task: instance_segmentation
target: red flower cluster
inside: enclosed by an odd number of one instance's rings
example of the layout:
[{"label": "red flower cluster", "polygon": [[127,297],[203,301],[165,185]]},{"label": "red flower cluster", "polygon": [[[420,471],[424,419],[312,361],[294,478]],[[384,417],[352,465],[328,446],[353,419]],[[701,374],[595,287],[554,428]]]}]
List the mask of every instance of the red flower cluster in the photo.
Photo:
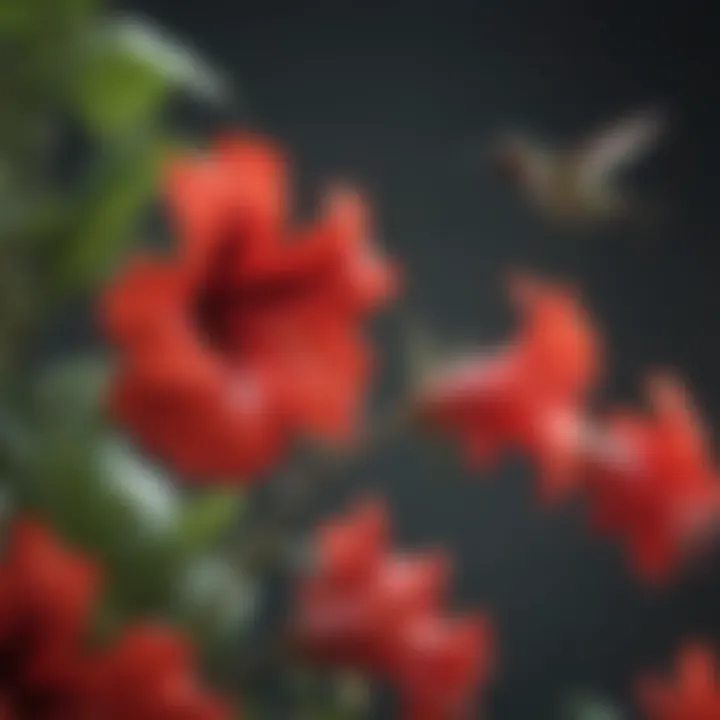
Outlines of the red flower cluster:
[{"label": "red flower cluster", "polygon": [[646,579],[666,579],[689,549],[696,547],[720,510],[720,496],[715,469],[701,424],[684,388],[674,378],[657,376],[647,384],[653,413],[648,417],[626,412],[612,414],[605,422],[595,426],[585,417],[585,401],[600,373],[600,341],[585,312],[571,291],[524,277],[513,279],[510,292],[526,318],[517,339],[493,355],[473,358],[461,366],[446,368],[429,382],[416,399],[416,414],[424,424],[461,440],[473,462],[488,462],[506,448],[520,449],[536,461],[541,471],[541,494],[552,499],[572,489],[588,490],[595,527],[620,538],[627,548],[634,568]]},{"label": "red flower cluster", "polygon": [[640,701],[646,720],[717,720],[720,716],[720,684],[718,680],[716,663],[711,651],[701,646],[687,646],[682,652],[677,664],[677,679],[673,682],[665,682],[656,678],[645,680],[640,687]]},{"label": "red flower cluster", "polygon": [[513,276],[509,285],[510,296],[523,318],[518,337],[497,351],[479,355],[440,370],[420,392],[416,400],[416,413],[421,423],[458,439],[465,448],[471,464],[485,467],[495,461],[500,454],[510,449],[524,451],[537,460],[543,477],[542,491],[547,497],[563,493],[572,477],[567,471],[565,447],[555,430],[557,423],[580,412],[601,371],[601,350],[599,337],[587,313],[571,289],[557,286],[526,276]]},{"label": "red flower cluster", "polygon": [[303,581],[299,589],[291,635],[299,652],[315,661],[354,669],[386,679],[400,690],[405,716],[411,720],[450,720],[464,716],[471,704],[477,685],[485,680],[489,672],[491,647],[490,629],[481,617],[447,618],[442,613],[442,605],[449,576],[448,562],[442,554],[400,555],[388,554],[388,521],[385,509],[377,503],[369,502],[359,506],[346,517],[320,528],[316,540],[316,565],[313,573]]},{"label": "red flower cluster", "polygon": [[67,552],[40,526],[27,522],[17,522],[9,533],[6,556],[0,570],[0,718],[61,718],[70,716],[74,698],[68,701],[65,691],[77,681],[73,667],[78,646],[85,630],[86,621],[94,603],[97,584],[97,572],[91,564]]},{"label": "red flower cluster", "polygon": [[605,443],[580,447],[579,460],[584,467],[584,477],[590,494],[593,523],[601,531],[620,537],[626,545],[633,565],[641,575],[650,579],[664,579],[673,571],[684,554],[700,542],[720,508],[720,488],[703,427],[684,387],[670,376],[655,376],[647,383],[647,392],[652,412],[647,416],[630,412],[612,414],[605,429]]},{"label": "red flower cluster", "polygon": [[363,320],[396,290],[397,275],[369,242],[370,226],[366,204],[352,191],[337,188],[328,195],[323,217],[311,227],[290,231],[285,227],[288,198],[285,162],[279,152],[263,140],[240,136],[218,144],[210,158],[178,160],[169,168],[167,186],[170,208],[180,232],[178,251],[172,259],[146,255],[135,260],[106,293],[102,320],[112,341],[120,350],[122,366],[112,400],[116,417],[148,447],[191,478],[250,475],[270,468],[292,440],[302,435],[342,442],[353,436],[372,362],[362,331]]},{"label": "red flower cluster", "polygon": [[101,657],[93,657],[83,647],[83,640],[98,591],[98,573],[91,564],[62,547],[42,526],[28,521],[19,521],[11,528],[5,558],[0,568],[0,717],[16,720],[170,720],[228,720],[229,712],[220,702],[200,690],[194,677],[191,658],[183,640],[167,632],[148,627],[132,629],[121,643]]}]

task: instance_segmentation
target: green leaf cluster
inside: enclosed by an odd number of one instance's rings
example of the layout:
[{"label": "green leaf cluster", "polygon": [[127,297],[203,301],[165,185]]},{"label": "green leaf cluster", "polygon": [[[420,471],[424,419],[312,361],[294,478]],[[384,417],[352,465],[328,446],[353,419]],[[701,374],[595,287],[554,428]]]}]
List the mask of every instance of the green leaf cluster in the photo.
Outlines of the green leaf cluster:
[{"label": "green leaf cluster", "polygon": [[167,121],[168,104],[177,93],[189,93],[200,100],[216,102],[226,97],[225,81],[195,50],[146,19],[110,14],[102,0],[0,0],[0,267],[0,520],[3,526],[16,512],[38,516],[102,567],[104,592],[97,618],[100,635],[115,634],[128,620],[157,618],[183,626],[210,655],[234,637],[252,609],[253,587],[223,551],[232,543],[243,516],[243,496],[235,492],[216,492],[191,495],[115,432],[105,413],[111,369],[107,359],[90,355],[51,362],[41,340],[63,311],[87,300],[87,293],[99,288],[125,255],[145,240],[146,214],[155,202],[163,163],[178,141]]}]

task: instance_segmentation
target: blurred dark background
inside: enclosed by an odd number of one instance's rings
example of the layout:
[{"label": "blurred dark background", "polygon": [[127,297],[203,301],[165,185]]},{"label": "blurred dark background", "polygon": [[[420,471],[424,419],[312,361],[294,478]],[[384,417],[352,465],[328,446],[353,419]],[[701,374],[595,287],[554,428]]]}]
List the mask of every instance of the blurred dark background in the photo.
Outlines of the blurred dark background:
[{"label": "blurred dark background", "polygon": [[[569,3],[508,0],[421,2],[354,0],[236,3],[217,0],[135,0],[126,7],[154,16],[227,68],[240,90],[236,103],[211,115],[185,118],[205,134],[234,122],[251,124],[279,137],[294,156],[301,186],[313,188],[334,177],[355,179],[374,195],[385,243],[408,267],[410,303],[445,336],[459,341],[496,339],[510,330],[510,319],[498,280],[505,267],[519,266],[577,278],[606,330],[610,351],[606,400],[635,400],[638,381],[647,367],[670,364],[683,370],[714,427],[720,427],[720,345],[716,337],[719,218],[718,179],[720,117],[718,23],[697,4],[638,0]],[[699,635],[720,640],[720,552],[696,566],[665,592],[644,588],[627,572],[620,552],[588,534],[578,507],[551,513],[537,509],[528,474],[519,462],[509,462],[491,478],[470,478],[454,456],[410,442],[378,456],[322,501],[322,509],[336,506],[362,486],[379,489],[388,497],[396,517],[398,542],[406,546],[447,545],[458,559],[457,606],[484,605],[495,619],[501,644],[500,675],[489,696],[487,716],[501,720],[558,718],[568,694],[587,692],[628,704],[634,678],[641,669],[664,666],[682,637]],[[482,143],[509,124],[557,141],[578,135],[627,110],[658,101],[670,110],[672,130],[658,153],[637,176],[641,186],[667,208],[666,222],[651,237],[639,239],[628,233],[562,236],[547,229],[481,166]],[[389,360],[381,391],[388,397],[399,385],[396,332],[390,324],[378,329]]]}]

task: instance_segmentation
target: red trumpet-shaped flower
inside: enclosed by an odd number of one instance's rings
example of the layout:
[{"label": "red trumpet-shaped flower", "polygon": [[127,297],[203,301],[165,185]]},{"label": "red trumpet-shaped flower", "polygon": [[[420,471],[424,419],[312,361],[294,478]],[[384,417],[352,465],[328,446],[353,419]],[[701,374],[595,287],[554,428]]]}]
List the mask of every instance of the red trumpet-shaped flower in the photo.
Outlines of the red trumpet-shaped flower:
[{"label": "red trumpet-shaped flower", "polygon": [[720,716],[720,683],[718,679],[716,662],[711,652],[702,646],[686,646],[682,652],[677,664],[677,677],[669,682],[654,678],[643,681],[640,687],[640,703],[646,720],[717,720]]},{"label": "red trumpet-shaped flower", "polygon": [[66,695],[76,682],[75,663],[88,618],[95,600],[98,583],[97,570],[87,561],[64,548],[40,525],[30,521],[19,521],[13,525],[6,540],[5,558],[0,565],[0,717],[24,720],[42,720],[46,718],[72,718],[73,703]]},{"label": "red trumpet-shaped flower", "polygon": [[337,521],[321,529],[317,534],[315,572],[302,583],[299,594],[299,609],[294,630],[295,640],[313,656],[356,667],[361,665],[367,670],[378,670],[391,664],[397,649],[393,642],[402,617],[413,612],[429,612],[439,607],[447,576],[447,563],[444,557],[434,554],[407,556],[388,556],[388,521],[384,507],[368,501],[349,515],[347,522]]},{"label": "red trumpet-shaped flower", "polygon": [[16,720],[164,720],[229,720],[229,710],[200,688],[194,677],[183,641],[178,637],[150,629],[131,629],[124,640],[105,655],[94,655],[85,642],[99,588],[97,569],[87,560],[63,547],[42,525],[29,521],[18,521],[11,527],[4,561],[0,565],[0,718]]},{"label": "red trumpet-shaped flower", "polygon": [[195,676],[193,659],[188,645],[172,632],[156,627],[132,627],[120,640],[118,644],[104,655],[94,659],[87,671],[83,715],[76,720],[94,720],[100,718],[109,720],[231,720],[228,708],[201,688]]},{"label": "red trumpet-shaped flower", "polygon": [[586,478],[591,497],[591,509],[595,525],[602,531],[621,538],[628,549],[633,566],[645,577],[656,580],[666,579],[685,554],[702,539],[720,509],[720,493],[710,452],[701,423],[684,387],[670,376],[656,376],[646,385],[652,412],[647,417],[637,413],[617,413],[609,419],[605,446],[586,448],[584,461]]},{"label": "red trumpet-shaped flower", "polygon": [[350,665],[358,663],[360,658],[367,662],[369,654],[368,629],[373,623],[372,611],[365,597],[366,590],[386,552],[389,534],[389,523],[385,508],[376,502],[367,502],[360,505],[346,518],[328,523],[319,528],[316,538],[314,572],[300,585],[292,632],[294,642],[303,653],[321,661]]},{"label": "red trumpet-shaped flower", "polygon": [[180,159],[169,167],[167,183],[170,210],[179,232],[178,248],[173,257],[144,256],[135,260],[108,290],[103,307],[103,321],[111,340],[120,350],[121,370],[112,396],[115,414],[145,445],[190,478],[254,474],[271,467],[292,440],[304,435],[336,441],[349,439],[355,428],[371,367],[371,355],[361,328],[366,317],[394,292],[397,276],[369,241],[370,225],[366,206],[355,192],[338,188],[328,195],[323,217],[312,226],[291,231],[285,226],[288,197],[285,163],[280,153],[263,140],[241,136],[219,144],[208,159]]},{"label": "red trumpet-shaped flower", "polygon": [[461,717],[473,699],[477,684],[485,678],[490,664],[488,635],[483,622],[469,619],[447,620],[441,612],[449,574],[448,560],[441,554],[392,555],[387,548],[387,519],[383,507],[371,502],[351,513],[346,521],[337,521],[317,534],[315,569],[300,585],[292,626],[292,636],[297,650],[315,661],[342,666],[383,678],[400,690],[408,720],[450,720]]},{"label": "red trumpet-shaped flower", "polygon": [[587,313],[572,290],[525,276],[513,276],[509,285],[510,296],[522,315],[522,324],[517,338],[495,352],[477,355],[457,364],[451,364],[434,375],[418,395],[415,408],[420,421],[429,427],[459,440],[473,465],[488,465],[507,449],[526,451],[538,462],[543,473],[543,493],[550,495],[559,493],[572,476],[568,475],[566,445],[557,426],[579,411],[600,374],[600,341]]}]

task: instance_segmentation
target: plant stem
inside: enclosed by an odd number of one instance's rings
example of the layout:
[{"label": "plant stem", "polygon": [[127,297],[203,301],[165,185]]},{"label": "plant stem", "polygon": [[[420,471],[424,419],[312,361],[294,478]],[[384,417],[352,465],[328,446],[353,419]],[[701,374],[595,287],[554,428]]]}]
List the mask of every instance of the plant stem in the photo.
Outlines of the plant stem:
[{"label": "plant stem", "polygon": [[320,464],[303,468],[294,468],[282,489],[271,517],[266,520],[250,540],[241,560],[244,571],[260,572],[285,565],[288,558],[286,547],[287,534],[305,510],[319,488],[337,477],[355,463],[372,455],[406,431],[410,425],[407,404],[403,402],[395,405],[365,432],[353,446],[339,452],[325,455]]}]

